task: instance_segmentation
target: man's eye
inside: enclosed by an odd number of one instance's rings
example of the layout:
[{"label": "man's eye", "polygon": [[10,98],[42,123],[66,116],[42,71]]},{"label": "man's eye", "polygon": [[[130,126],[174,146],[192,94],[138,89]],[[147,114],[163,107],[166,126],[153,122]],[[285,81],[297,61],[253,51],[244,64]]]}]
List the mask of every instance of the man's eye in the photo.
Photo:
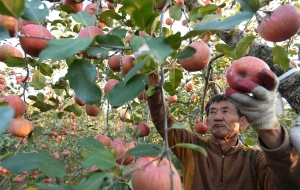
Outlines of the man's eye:
[{"label": "man's eye", "polygon": [[216,113],[216,111],[211,111],[208,113],[212,114]]}]

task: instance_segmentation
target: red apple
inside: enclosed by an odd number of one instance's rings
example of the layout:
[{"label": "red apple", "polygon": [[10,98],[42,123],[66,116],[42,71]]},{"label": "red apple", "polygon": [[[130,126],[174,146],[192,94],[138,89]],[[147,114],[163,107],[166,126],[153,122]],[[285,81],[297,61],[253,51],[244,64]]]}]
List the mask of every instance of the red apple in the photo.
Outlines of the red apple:
[{"label": "red apple", "polygon": [[186,88],[186,92],[191,92],[193,90],[194,86],[193,82],[188,82]]},{"label": "red apple", "polygon": [[125,157],[125,153],[130,149],[135,147],[135,143],[134,142],[130,142],[128,143],[124,142],[124,140],[120,138],[116,138],[111,144],[111,146],[116,152],[116,162],[119,164],[127,165],[131,163],[134,159],[134,156],[126,155]]},{"label": "red apple", "polygon": [[64,5],[68,5],[73,7],[75,10],[70,12],[67,13],[76,13],[82,10],[83,10],[83,5],[82,1],[81,3],[79,3],[73,0],[62,0],[62,4]]},{"label": "red apple", "polygon": [[10,107],[11,106],[14,110],[14,117],[16,118],[23,115],[25,113],[26,109],[26,104],[19,96],[11,94],[12,95],[8,95],[3,98],[2,101],[6,101]]},{"label": "red apple", "polygon": [[206,126],[203,122],[202,124],[199,120],[199,122],[195,122],[195,124],[194,128],[197,133],[202,134],[206,134],[208,130],[207,124]]},{"label": "red apple", "polygon": [[108,58],[108,65],[113,71],[120,72],[120,55],[116,55],[116,54]]},{"label": "red apple", "polygon": [[176,0],[176,3],[180,6],[184,5],[183,4],[182,0]]},{"label": "red apple", "polygon": [[85,105],[85,102],[81,101],[75,93],[74,100],[76,101],[74,102],[81,106]]},{"label": "red apple", "polygon": [[47,178],[45,179],[44,180],[45,183],[49,183],[53,180],[51,178]]},{"label": "red apple", "polygon": [[[20,37],[20,44],[25,53],[33,57],[38,57],[39,53],[46,48],[46,43],[47,45],[48,40],[53,38],[52,35],[48,29],[40,25],[33,24],[29,24],[25,26],[24,26],[21,31],[20,33],[26,36],[24,37]],[[34,37],[38,37],[39,38],[34,38]],[[30,36],[32,37],[27,37]],[[45,39],[40,39],[43,38]]]},{"label": "red apple", "polygon": [[10,35],[10,37],[14,37],[17,32],[16,29],[16,25],[18,24],[18,20],[11,16],[8,16],[0,14],[0,25],[4,26],[8,31]]},{"label": "red apple", "polygon": [[26,25],[31,24],[39,24],[37,22],[29,21],[25,20],[21,18],[19,18],[19,22],[20,28]]},{"label": "red apple", "polygon": [[109,137],[106,135],[100,134],[95,136],[94,135],[94,139],[98,140],[99,141],[105,146],[110,146],[111,145],[111,141]]},{"label": "red apple", "polygon": [[128,112],[129,111],[121,110],[120,113],[121,120],[124,121],[129,120],[131,116],[130,115]]},{"label": "red apple", "polygon": [[268,41],[274,42],[278,42],[286,40],[290,38],[296,34],[299,31],[300,27],[300,11],[296,6],[288,4],[286,4],[279,6],[271,15],[271,16],[268,15],[262,19],[257,29],[260,36],[264,39]]},{"label": "red apple", "polygon": [[190,72],[193,72],[203,70],[208,64],[210,60],[210,49],[208,45],[206,43],[202,42],[194,42],[190,44],[187,46],[194,48],[196,51],[194,55],[190,57],[185,59],[179,59],[180,63],[184,69]]},{"label": "red apple", "polygon": [[132,34],[127,34],[125,38],[125,42],[129,44],[130,44],[130,40],[132,36]]},{"label": "red apple", "polygon": [[100,108],[99,108],[95,105],[86,104],[86,114],[90,116],[93,116],[94,117],[99,115],[101,110]]},{"label": "red apple", "polygon": [[4,62],[7,58],[12,57],[21,57],[22,59],[23,55],[16,47],[15,47],[11,45],[7,44],[4,44],[0,45],[0,61]]},{"label": "red apple", "polygon": [[143,91],[138,95],[138,99],[141,100],[147,100],[147,96],[145,90]]},{"label": "red apple", "polygon": [[41,144],[41,148],[44,149],[46,148],[46,145],[45,144]]},{"label": "red apple", "polygon": [[264,68],[270,70],[269,66],[262,60],[258,58],[250,56],[246,56],[241,58],[237,60],[232,64],[230,66],[227,70],[226,74],[226,78],[228,83],[230,87],[234,89],[244,91],[237,84],[237,80],[241,78],[245,78],[250,80],[254,82],[259,85],[262,85],[263,83],[260,78],[259,75],[259,71]]},{"label": "red apple", "polygon": [[53,157],[54,156],[57,160],[60,160],[60,155],[59,157],[58,153],[54,153]]},{"label": "red apple", "polygon": [[298,68],[298,65],[295,61],[291,60],[290,63],[291,64],[293,68]]},{"label": "red apple", "polygon": [[134,67],[133,61],[136,59],[132,56],[126,56],[122,58],[122,71],[125,75],[126,74]]},{"label": "red apple", "polygon": [[115,7],[113,6],[112,5],[109,1],[105,2],[107,3],[107,6],[109,10],[111,10],[115,11]]},{"label": "red apple", "polygon": [[62,152],[62,155],[65,157],[70,155],[70,152],[67,150],[66,150]]},{"label": "red apple", "polygon": [[131,179],[132,183],[132,186],[134,190],[168,190],[172,189],[170,164],[171,165],[173,178],[174,182],[174,189],[176,190],[180,190],[182,189],[182,185],[180,176],[173,164],[169,162],[170,161],[165,158],[160,159],[162,160],[154,160],[158,158],[154,157],[142,157],[138,159],[137,160],[134,169],[141,168],[136,171],[132,173]]},{"label": "red apple", "polygon": [[17,183],[21,183],[23,181],[23,177],[20,176],[15,179],[15,180]]},{"label": "red apple", "polygon": [[85,12],[89,14],[94,15],[96,14],[97,7],[97,3],[89,3],[89,4],[85,6],[84,11]]},{"label": "red apple", "polygon": [[114,87],[119,81],[115,79],[109,79],[105,85],[104,88],[104,93],[106,94],[114,88]]},{"label": "red apple", "polygon": [[177,95],[172,95],[174,96],[169,95],[168,97],[168,101],[171,103],[173,103],[177,101]]},{"label": "red apple", "polygon": [[193,94],[191,97],[192,102],[193,101],[198,97],[197,94]]},{"label": "red apple", "polygon": [[140,129],[141,133],[139,136],[140,137],[144,137],[149,135],[150,133],[150,128],[149,124],[145,123],[141,123],[137,125],[136,125],[134,129],[135,132],[138,132]]}]

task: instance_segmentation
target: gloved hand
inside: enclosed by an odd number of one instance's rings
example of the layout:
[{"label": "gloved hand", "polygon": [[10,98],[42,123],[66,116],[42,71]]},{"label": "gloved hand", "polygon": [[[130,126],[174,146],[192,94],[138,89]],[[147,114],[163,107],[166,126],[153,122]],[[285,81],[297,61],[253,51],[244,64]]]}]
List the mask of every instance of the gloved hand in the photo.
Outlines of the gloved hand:
[{"label": "gloved hand", "polygon": [[[243,92],[239,91],[235,89],[231,88],[226,89],[226,94],[229,100],[246,116],[247,120],[254,130],[268,130],[272,128],[277,123],[276,110],[275,100],[277,87],[278,87],[278,79],[275,74],[271,71],[266,69],[262,69],[259,73],[259,77],[263,83],[263,87],[245,78],[238,79],[237,84],[245,91]],[[252,95],[246,94],[247,93],[252,93]]]}]

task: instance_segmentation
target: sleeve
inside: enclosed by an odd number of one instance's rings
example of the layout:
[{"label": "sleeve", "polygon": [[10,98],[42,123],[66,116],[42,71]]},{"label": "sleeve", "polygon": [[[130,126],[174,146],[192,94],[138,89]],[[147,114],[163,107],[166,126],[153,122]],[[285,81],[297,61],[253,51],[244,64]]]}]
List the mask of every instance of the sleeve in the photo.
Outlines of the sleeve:
[{"label": "sleeve", "polygon": [[284,136],[284,140],[281,146],[276,149],[271,150],[266,148],[263,143],[261,139],[259,139],[259,144],[263,151],[263,156],[259,156],[257,161],[258,165],[259,181],[260,186],[264,188],[261,189],[287,189],[291,190],[295,189],[300,190],[300,158],[295,149],[292,147],[287,130],[281,126]]}]

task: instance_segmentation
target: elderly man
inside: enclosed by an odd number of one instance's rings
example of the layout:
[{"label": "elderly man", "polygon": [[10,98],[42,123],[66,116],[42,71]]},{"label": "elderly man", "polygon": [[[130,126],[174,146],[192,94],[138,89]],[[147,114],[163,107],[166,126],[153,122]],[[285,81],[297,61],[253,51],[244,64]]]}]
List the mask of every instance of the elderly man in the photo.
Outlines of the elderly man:
[{"label": "elderly man", "polygon": [[[227,89],[226,94],[217,95],[211,98],[206,106],[206,110],[207,118],[205,122],[210,130],[211,138],[205,138],[201,137],[197,134],[185,129],[169,129],[168,132],[168,142],[171,147],[179,143],[189,143],[196,144],[203,147],[207,152],[207,157],[200,153],[186,148],[178,147],[172,148],[173,153],[178,157],[182,164],[184,190],[198,189],[208,190],[225,189],[241,189],[246,190],[261,189],[282,189],[287,190],[296,189],[300,189],[300,157],[290,143],[289,135],[285,128],[280,125],[275,114],[275,94],[278,84],[278,79],[270,70],[262,70],[259,75],[266,85],[260,86],[246,79],[242,79],[238,81],[239,86],[244,89],[243,93],[231,88]],[[168,128],[170,128],[175,121],[171,115],[168,108],[161,96],[161,92],[158,88],[155,93],[147,99],[149,106],[153,123],[162,137],[164,137],[164,113],[163,104],[166,105],[167,119]],[[239,131],[245,129],[248,125],[248,121],[251,126],[259,135],[259,144],[261,148],[252,148],[244,145],[238,138]],[[159,76],[151,74],[148,78],[148,86],[159,84]],[[244,92],[252,92],[251,96]]]}]

